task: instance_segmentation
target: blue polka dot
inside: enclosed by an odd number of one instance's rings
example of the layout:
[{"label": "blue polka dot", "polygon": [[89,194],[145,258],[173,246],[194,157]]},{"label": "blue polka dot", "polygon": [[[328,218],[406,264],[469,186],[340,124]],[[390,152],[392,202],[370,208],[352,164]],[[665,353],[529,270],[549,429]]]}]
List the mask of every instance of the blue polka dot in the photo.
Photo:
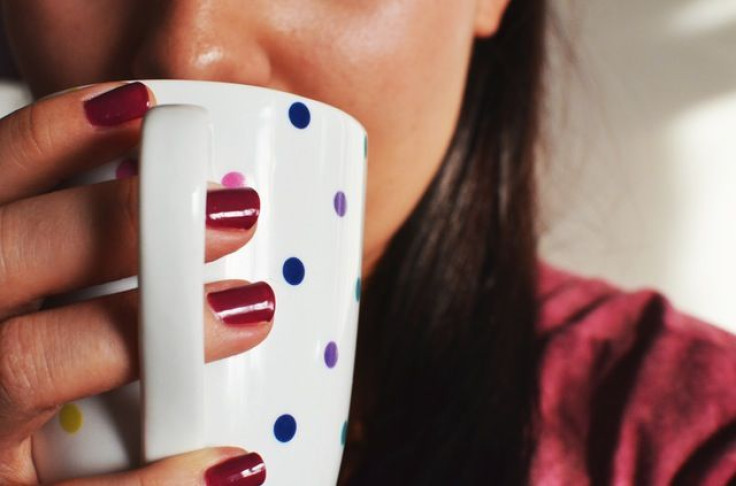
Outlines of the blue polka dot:
[{"label": "blue polka dot", "polygon": [[292,124],[296,127],[300,129],[304,129],[310,124],[311,116],[310,111],[304,103],[298,102],[294,102],[291,106],[289,110],[289,117]]},{"label": "blue polka dot", "polygon": [[274,436],[281,442],[288,442],[292,440],[295,435],[297,427],[296,421],[292,415],[284,414],[277,418],[273,426]]},{"label": "blue polka dot", "polygon": [[359,277],[356,282],[355,289],[355,297],[356,301],[359,301],[361,296],[361,278]]},{"label": "blue polka dot", "polygon": [[348,423],[349,422],[345,421],[342,427],[340,441],[341,439],[341,445],[345,445],[346,444],[347,434],[347,427]]},{"label": "blue polka dot", "polygon": [[299,285],[304,280],[305,274],[305,267],[301,260],[295,257],[291,257],[286,260],[283,265],[283,276],[288,283],[292,285]]},{"label": "blue polka dot", "polygon": [[337,346],[335,342],[331,341],[326,347],[324,353],[324,361],[328,368],[332,368],[336,365],[338,358],[338,350]]}]

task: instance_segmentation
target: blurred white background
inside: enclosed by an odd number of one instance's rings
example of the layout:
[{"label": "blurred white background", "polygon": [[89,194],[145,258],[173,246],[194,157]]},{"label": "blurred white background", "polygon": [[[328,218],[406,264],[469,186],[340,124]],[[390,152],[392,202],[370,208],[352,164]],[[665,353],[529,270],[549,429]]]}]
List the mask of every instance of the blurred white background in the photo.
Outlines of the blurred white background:
[{"label": "blurred white background", "polygon": [[629,289],[653,287],[664,292],[679,309],[736,332],[736,0],[566,0],[560,3],[563,29],[575,57],[571,61],[564,46],[557,45],[551,69],[549,143],[549,154],[540,174],[544,220],[542,254],[549,261],[582,274],[603,277]]}]

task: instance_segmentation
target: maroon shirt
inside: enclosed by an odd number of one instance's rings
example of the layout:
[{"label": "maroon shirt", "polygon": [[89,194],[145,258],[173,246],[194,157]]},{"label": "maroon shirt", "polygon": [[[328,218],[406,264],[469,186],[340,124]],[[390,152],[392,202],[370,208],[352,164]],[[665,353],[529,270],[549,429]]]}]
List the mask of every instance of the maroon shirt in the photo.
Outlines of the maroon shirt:
[{"label": "maroon shirt", "polygon": [[541,308],[539,330],[546,344],[541,366],[541,390],[537,448],[533,459],[531,475],[533,484],[554,485],[649,485],[682,484],[713,485],[736,484],[736,336],[676,311],[665,298],[653,291],[623,292],[602,281],[577,277],[543,264],[540,277]]}]

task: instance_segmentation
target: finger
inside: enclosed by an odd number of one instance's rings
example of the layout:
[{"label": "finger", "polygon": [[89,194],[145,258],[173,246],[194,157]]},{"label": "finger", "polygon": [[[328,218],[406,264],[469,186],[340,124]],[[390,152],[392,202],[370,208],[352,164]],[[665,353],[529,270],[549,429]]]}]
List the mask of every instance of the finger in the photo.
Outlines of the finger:
[{"label": "finger", "polygon": [[137,144],[140,132],[140,118],[154,102],[152,92],[140,83],[123,84],[119,83],[107,83],[70,91],[43,99],[19,110],[0,120],[0,204],[42,192],[74,173],[87,169],[123,154]]},{"label": "finger", "polygon": [[[0,326],[0,431],[17,444],[47,420],[60,404],[113,389],[131,381],[138,375],[138,291],[130,291],[10,319]],[[271,330],[276,298],[271,287],[263,282],[248,284],[241,281],[224,281],[206,285],[205,328],[205,357],[208,362],[248,350],[264,340]]]},{"label": "finger", "polygon": [[[23,304],[45,296],[58,294],[137,274],[138,253],[138,178],[120,180],[66,189],[22,200],[0,207],[0,316],[18,313],[13,311]],[[207,261],[217,259],[243,246],[252,237],[261,204],[255,190],[247,188],[211,190],[207,197]]]},{"label": "finger", "polygon": [[56,486],[159,486],[163,485],[192,486],[258,486],[264,484],[266,477],[266,467],[260,455],[254,452],[247,453],[242,449],[231,447],[205,449],[171,457],[158,461],[138,470],[105,476],[100,476],[62,482]]}]

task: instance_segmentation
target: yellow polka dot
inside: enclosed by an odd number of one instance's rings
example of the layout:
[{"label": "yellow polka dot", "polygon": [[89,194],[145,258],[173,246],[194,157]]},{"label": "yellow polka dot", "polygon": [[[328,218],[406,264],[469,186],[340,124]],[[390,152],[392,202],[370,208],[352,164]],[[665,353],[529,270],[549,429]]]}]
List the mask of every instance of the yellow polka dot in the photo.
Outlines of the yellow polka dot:
[{"label": "yellow polka dot", "polygon": [[61,409],[59,413],[59,421],[62,428],[68,433],[73,434],[77,432],[82,427],[83,419],[81,411],[77,405],[73,404],[65,404]]}]

